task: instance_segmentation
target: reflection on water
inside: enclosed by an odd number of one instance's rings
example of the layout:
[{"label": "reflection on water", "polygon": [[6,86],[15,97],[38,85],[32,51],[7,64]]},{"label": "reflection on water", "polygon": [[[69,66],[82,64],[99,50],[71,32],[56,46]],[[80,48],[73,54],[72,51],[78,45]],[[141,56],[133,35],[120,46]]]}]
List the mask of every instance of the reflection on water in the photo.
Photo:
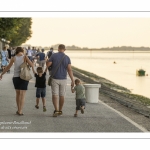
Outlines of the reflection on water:
[{"label": "reflection on water", "polygon": [[[149,90],[150,90],[150,52],[138,52],[134,51],[124,52],[118,52],[106,51],[108,52],[100,51],[72,51],[66,51],[66,54],[71,57],[72,65],[74,66],[87,71],[92,72],[100,76],[108,79],[131,90],[134,93],[142,95],[150,98],[150,94]],[[146,70],[146,74],[148,74],[149,76],[139,77],[136,76],[136,70],[142,68]],[[113,64],[115,60],[116,64]]]}]

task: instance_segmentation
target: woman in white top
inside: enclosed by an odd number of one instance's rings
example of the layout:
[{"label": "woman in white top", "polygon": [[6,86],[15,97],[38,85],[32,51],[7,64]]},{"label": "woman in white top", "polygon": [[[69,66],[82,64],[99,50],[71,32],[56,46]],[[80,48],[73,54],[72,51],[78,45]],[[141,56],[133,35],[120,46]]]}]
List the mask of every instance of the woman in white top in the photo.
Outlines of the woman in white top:
[{"label": "woman in white top", "polygon": [[28,57],[24,55],[24,51],[22,47],[17,47],[16,52],[16,53],[15,57],[12,57],[9,64],[6,68],[2,73],[0,76],[0,80],[1,80],[4,74],[10,69],[14,62],[14,69],[13,82],[16,92],[16,102],[18,110],[17,110],[16,114],[19,115],[23,115],[23,112],[22,111],[25,99],[25,96],[29,81],[22,80],[20,77],[20,74],[21,70],[20,66],[24,61],[25,58],[27,62],[32,68],[33,71],[34,69],[33,64],[29,59]]}]

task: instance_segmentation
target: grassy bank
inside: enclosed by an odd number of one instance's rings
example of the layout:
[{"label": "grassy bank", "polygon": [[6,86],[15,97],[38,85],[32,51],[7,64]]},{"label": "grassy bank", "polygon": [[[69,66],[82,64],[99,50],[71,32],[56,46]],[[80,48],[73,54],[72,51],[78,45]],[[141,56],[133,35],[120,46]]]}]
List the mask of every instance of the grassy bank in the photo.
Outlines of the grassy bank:
[{"label": "grassy bank", "polygon": [[147,105],[145,106],[150,106],[150,98],[145,97],[141,95],[136,94],[132,94],[130,90],[122,86],[118,85],[111,81],[97,75],[93,73],[77,68],[73,66],[72,67],[73,70],[78,72],[83,75],[81,78],[82,81],[83,76],[90,78],[89,79],[90,84],[93,80],[93,84],[95,82],[99,83],[108,88],[112,90],[116,91],[120,93],[124,96],[130,99],[136,100],[137,101],[141,103],[142,104]]},{"label": "grassy bank", "polygon": [[72,65],[72,69],[77,71],[81,73],[82,74],[83,74],[88,77],[94,81],[98,82],[109,88],[114,90],[119,91],[130,93],[132,92],[128,89],[122,86],[118,85],[111,81],[97,75],[93,73],[83,70],[80,69],[73,66]]}]

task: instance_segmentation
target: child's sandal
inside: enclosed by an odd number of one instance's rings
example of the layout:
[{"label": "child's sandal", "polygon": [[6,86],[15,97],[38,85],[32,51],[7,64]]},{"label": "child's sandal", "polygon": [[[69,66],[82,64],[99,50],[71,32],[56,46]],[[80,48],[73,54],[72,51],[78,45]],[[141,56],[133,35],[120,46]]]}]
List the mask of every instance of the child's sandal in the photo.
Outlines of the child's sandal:
[{"label": "child's sandal", "polygon": [[74,114],[74,117],[77,117],[77,114]]},{"label": "child's sandal", "polygon": [[35,105],[35,108],[39,109],[39,106]]},{"label": "child's sandal", "polygon": [[47,107],[43,106],[43,112],[46,112],[46,108]]}]

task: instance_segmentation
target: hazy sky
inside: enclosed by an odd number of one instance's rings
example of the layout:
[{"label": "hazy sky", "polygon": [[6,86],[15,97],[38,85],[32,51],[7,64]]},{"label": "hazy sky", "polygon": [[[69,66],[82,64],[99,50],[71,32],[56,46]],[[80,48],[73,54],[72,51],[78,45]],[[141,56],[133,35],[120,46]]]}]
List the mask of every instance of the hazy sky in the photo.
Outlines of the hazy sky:
[{"label": "hazy sky", "polygon": [[55,44],[62,43],[66,45],[74,45],[82,47],[97,48],[105,47],[122,46],[146,46],[150,47],[150,18],[33,18],[32,30],[33,32],[32,37],[25,43],[37,46],[50,46]]}]

